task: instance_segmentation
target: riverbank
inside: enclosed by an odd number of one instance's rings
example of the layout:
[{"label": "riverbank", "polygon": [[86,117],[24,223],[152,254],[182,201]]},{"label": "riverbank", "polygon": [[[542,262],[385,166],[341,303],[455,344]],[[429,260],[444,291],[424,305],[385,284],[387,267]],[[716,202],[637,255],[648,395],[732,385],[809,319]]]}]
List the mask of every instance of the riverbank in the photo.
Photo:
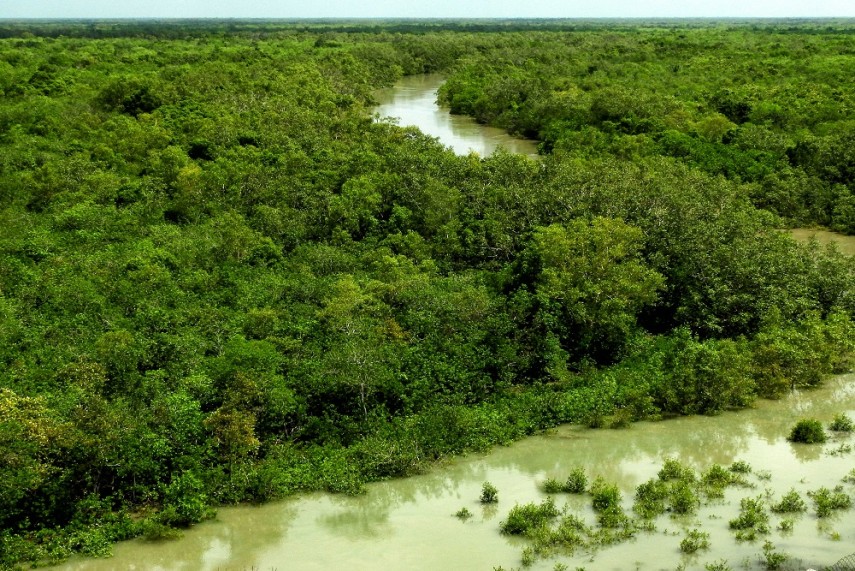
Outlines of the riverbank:
[{"label": "riverbank", "polygon": [[[723,500],[705,501],[694,516],[657,519],[655,533],[640,533],[635,540],[589,553],[540,561],[530,569],[547,571],[558,561],[572,568],[623,570],[629,560],[640,570],[673,569],[684,563],[698,569],[704,563],[727,558],[733,568],[762,569],[759,558],[763,541],[737,542],[726,523],[738,514],[740,497],[761,495],[775,501],[793,487],[808,501],[806,491],[843,484],[850,494],[855,488],[840,481],[852,468],[853,452],[837,452],[852,443],[850,438],[835,439],[824,445],[796,445],[785,441],[790,427],[800,417],[815,417],[826,423],[841,412],[855,417],[855,375],[832,378],[820,389],[795,393],[779,401],[759,401],[754,408],[710,417],[684,417],[661,422],[642,422],[620,430],[594,430],[569,425],[483,454],[451,459],[424,475],[369,484],[364,495],[354,497],[313,494],[265,505],[221,508],[217,518],[186,531],[182,539],[169,542],[134,541],[116,545],[112,559],[75,561],[54,569],[65,571],[102,571],[132,568],[142,571],[183,568],[205,571],[249,568],[306,571],[346,568],[358,571],[465,569],[518,568],[525,540],[499,534],[499,524],[516,503],[540,502],[547,497],[538,487],[549,477],[563,481],[574,468],[583,468],[592,480],[597,475],[618,486],[629,514],[637,485],[656,476],[664,459],[671,456],[700,473],[714,464],[728,466],[740,460],[752,465],[751,488],[729,488]],[[848,554],[855,539],[855,510],[820,520],[811,513],[796,516],[792,530],[775,529],[783,516],[772,516],[768,537],[779,550],[819,569]],[[711,548],[693,557],[683,555],[678,547],[686,529],[697,527],[710,534]],[[594,520],[587,497],[559,495],[554,497],[559,508],[566,502],[583,518]],[[498,505],[482,505],[477,501],[483,481],[491,481],[499,491]],[[463,522],[451,515],[465,506],[474,516]]]}]

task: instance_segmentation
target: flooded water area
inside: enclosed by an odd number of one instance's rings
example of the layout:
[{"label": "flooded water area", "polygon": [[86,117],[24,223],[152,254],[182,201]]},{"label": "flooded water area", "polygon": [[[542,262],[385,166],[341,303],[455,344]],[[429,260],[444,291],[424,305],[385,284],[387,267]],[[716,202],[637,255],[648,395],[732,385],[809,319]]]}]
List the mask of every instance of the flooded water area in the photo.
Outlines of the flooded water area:
[{"label": "flooded water area", "polygon": [[802,228],[789,230],[789,233],[798,241],[807,242],[813,239],[817,240],[820,244],[827,244],[834,243],[844,255],[855,256],[855,236],[850,236],[825,230],[821,230]]},{"label": "flooded water area", "polygon": [[530,140],[513,137],[504,130],[479,124],[473,119],[467,116],[449,114],[448,110],[438,106],[436,102],[438,88],[442,85],[444,78],[436,74],[405,76],[394,87],[379,91],[375,96],[379,103],[375,111],[381,118],[388,117],[394,118],[401,127],[414,126],[426,134],[439,139],[441,143],[453,149],[457,154],[465,155],[473,151],[482,156],[488,156],[500,147],[512,152],[537,157],[537,142]]},{"label": "flooded water area", "polygon": [[[67,571],[99,571],[111,569],[162,570],[268,569],[303,571],[337,569],[360,570],[515,569],[521,566],[521,553],[529,540],[500,534],[499,526],[516,503],[540,502],[547,497],[540,487],[548,477],[563,481],[572,470],[581,466],[591,479],[600,476],[619,487],[628,514],[637,485],[656,476],[666,458],[673,458],[700,472],[715,464],[726,466],[741,460],[752,466],[746,486],[728,488],[722,499],[704,500],[695,515],[674,517],[664,513],[655,520],[655,531],[639,531],[633,539],[619,544],[536,561],[528,568],[546,571],[565,564],[568,569],[615,570],[703,569],[705,564],[726,559],[731,569],[761,569],[762,543],[769,539],[778,552],[789,554],[791,569],[822,568],[855,551],[855,510],[843,510],[825,518],[817,518],[807,492],[842,485],[844,493],[855,494],[855,484],[842,481],[855,465],[850,437],[839,434],[822,445],[792,444],[786,438],[796,420],[810,416],[826,423],[842,412],[855,417],[855,374],[834,378],[819,390],[794,394],[779,401],[762,401],[754,408],[713,417],[691,417],[635,424],[628,428],[592,430],[570,425],[481,455],[451,460],[425,475],[369,485],[366,494],[355,497],[315,494],[261,506],[222,508],[216,519],[187,530],[182,539],[163,542],[131,541],[116,546],[114,558],[102,560],[76,560],[58,568]],[[784,516],[770,514],[769,533],[753,541],[737,541],[727,522],[739,514],[740,498],[762,498],[769,506],[790,489],[796,489],[808,505],[808,511],[794,516],[791,530],[777,530]],[[595,526],[590,495],[555,494],[554,501]],[[694,556],[681,553],[680,542],[689,528],[709,533],[710,548]],[[497,487],[499,503],[484,505],[478,499],[485,480]],[[464,521],[452,515],[465,507],[473,516]]]}]

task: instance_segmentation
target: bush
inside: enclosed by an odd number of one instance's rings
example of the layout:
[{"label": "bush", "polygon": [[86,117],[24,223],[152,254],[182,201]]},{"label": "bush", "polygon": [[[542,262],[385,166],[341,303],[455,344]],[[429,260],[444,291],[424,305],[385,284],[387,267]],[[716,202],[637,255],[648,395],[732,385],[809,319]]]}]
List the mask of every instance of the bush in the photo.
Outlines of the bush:
[{"label": "bush", "polygon": [[815,419],[803,419],[798,421],[792,430],[788,438],[792,442],[812,444],[815,443],[822,443],[826,441],[826,436],[821,423]]},{"label": "bush", "polygon": [[633,509],[638,514],[643,518],[650,519],[664,513],[665,509],[664,500],[668,497],[669,491],[667,484],[659,480],[652,479],[639,485],[636,489],[635,503]]},{"label": "bush", "polygon": [[730,529],[735,530],[737,539],[742,540],[751,540],[755,538],[757,534],[765,534],[769,532],[768,523],[769,517],[765,510],[765,506],[763,500],[759,498],[743,498],[740,503],[740,513],[737,518],[730,520],[729,525]]},{"label": "bush", "polygon": [[549,478],[541,484],[541,488],[544,493],[551,494],[555,494],[564,491],[564,486],[557,480],[553,478]]},{"label": "bush", "polygon": [[506,520],[500,524],[500,528],[501,532],[509,535],[528,535],[533,531],[546,525],[548,521],[556,517],[559,513],[552,499],[548,498],[539,505],[532,503],[514,506],[510,511]]},{"label": "bush", "polygon": [[620,509],[621,493],[616,485],[606,483],[602,478],[598,477],[591,486],[592,502],[592,506],[595,511],[600,512],[604,512],[611,509]]},{"label": "bush", "polygon": [[794,513],[806,511],[807,507],[804,501],[795,489],[792,489],[783,496],[780,502],[771,506],[771,511],[778,513]]},{"label": "bush", "polygon": [[658,473],[659,479],[663,481],[677,480],[694,481],[695,475],[692,469],[683,465],[677,460],[673,458],[666,458],[662,467]]},{"label": "bush", "polygon": [[709,549],[710,545],[709,540],[709,533],[702,532],[699,530],[695,529],[693,530],[689,530],[680,544],[680,549],[683,553],[690,554],[703,549]]},{"label": "bush", "polygon": [[564,485],[563,491],[575,494],[583,494],[586,490],[588,481],[584,469],[580,468],[575,468],[568,477]]},{"label": "bush", "polygon": [[694,513],[700,502],[692,487],[686,481],[679,481],[671,488],[669,506],[672,513],[680,515],[685,515]]},{"label": "bush", "polygon": [[485,482],[482,486],[482,491],[480,497],[481,503],[489,504],[490,503],[498,503],[498,489],[489,482]]},{"label": "bush", "polygon": [[817,518],[823,518],[828,517],[833,511],[838,510],[847,509],[851,507],[851,497],[842,491],[842,487],[838,486],[832,491],[824,487],[812,492],[807,492],[814,502]]},{"label": "bush", "polygon": [[855,424],[845,413],[841,413],[835,417],[829,426],[829,430],[836,432],[852,432],[855,428]]},{"label": "bush", "polygon": [[764,542],[763,551],[763,559],[761,560],[764,564],[766,569],[770,571],[775,571],[781,568],[788,558],[787,554],[776,552],[773,544],[768,540]]}]

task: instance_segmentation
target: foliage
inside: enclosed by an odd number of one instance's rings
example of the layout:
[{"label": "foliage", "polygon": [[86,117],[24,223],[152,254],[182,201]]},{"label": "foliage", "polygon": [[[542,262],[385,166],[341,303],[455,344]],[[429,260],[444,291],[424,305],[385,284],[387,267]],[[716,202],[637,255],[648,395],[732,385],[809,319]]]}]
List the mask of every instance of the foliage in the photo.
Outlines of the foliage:
[{"label": "foliage", "polygon": [[768,523],[769,517],[765,510],[765,504],[762,498],[742,498],[740,502],[740,512],[738,517],[729,521],[729,527],[736,532],[736,538],[739,540],[746,540],[750,541],[755,539],[757,535],[763,535],[769,533],[769,528]]},{"label": "foliage", "polygon": [[769,507],[773,512],[780,513],[796,513],[805,511],[807,507],[804,501],[795,489],[792,489],[781,497],[780,502]]},{"label": "foliage", "polygon": [[686,536],[681,540],[680,547],[681,552],[689,554],[694,553],[700,550],[704,550],[709,549],[709,534],[696,529],[691,529],[686,532]]},{"label": "foliage", "polygon": [[[366,481],[417,474],[435,460],[516,440],[560,423],[639,420],[677,414],[714,414],[795,388],[817,386],[825,376],[850,369],[855,351],[855,262],[835,251],[794,242],[779,228],[809,222],[855,233],[852,142],[851,37],[847,27],[760,27],[586,25],[576,29],[559,22],[328,24],[209,22],[0,23],[0,556],[7,567],[64,558],[75,552],[104,555],[113,541],[139,536],[164,537],[210,516],[216,504],[276,499],[302,491],[361,492]],[[373,120],[374,91],[409,73],[447,72],[440,96],[452,109],[542,140],[543,161],[502,153],[462,157],[413,129]],[[703,476],[666,461],[663,479],[636,491],[638,514],[690,511],[700,494],[726,482],[720,469]],[[557,532],[598,545],[633,533],[613,489],[596,481],[591,491],[602,525],[589,533],[563,518]],[[582,494],[589,483],[582,469],[572,472],[561,490]]]},{"label": "foliage", "polygon": [[529,535],[539,528],[540,528],[559,515],[559,513],[551,498],[547,498],[540,505],[532,503],[521,505],[515,505],[510,511],[506,519],[501,523],[500,528],[501,532],[510,535]]},{"label": "foliage", "polygon": [[838,485],[834,490],[830,490],[824,487],[808,493],[813,501],[818,519],[830,516],[833,511],[849,509],[852,504],[851,497],[847,494]]},{"label": "foliage", "polygon": [[793,442],[812,444],[817,443],[822,443],[826,441],[826,436],[821,422],[815,419],[801,419],[794,425],[788,439]]},{"label": "foliage", "polygon": [[831,423],[829,425],[829,430],[836,432],[852,432],[855,428],[855,423],[844,413],[835,416]]},{"label": "foliage", "polygon": [[492,503],[498,502],[498,490],[489,482],[484,482],[481,492],[480,499],[481,503],[487,504]]},{"label": "foliage", "polygon": [[585,492],[587,487],[588,481],[584,468],[577,467],[569,475],[563,486],[562,491],[574,494],[581,494]]}]

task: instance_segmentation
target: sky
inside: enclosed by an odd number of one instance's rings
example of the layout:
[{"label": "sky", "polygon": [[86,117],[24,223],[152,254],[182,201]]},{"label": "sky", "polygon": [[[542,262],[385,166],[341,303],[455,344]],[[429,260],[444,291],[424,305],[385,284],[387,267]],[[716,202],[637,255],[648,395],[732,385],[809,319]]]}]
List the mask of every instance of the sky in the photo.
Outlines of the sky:
[{"label": "sky", "polygon": [[401,0],[119,0],[0,0],[0,18],[357,18],[552,18],[570,18],[752,17],[855,17],[855,0],[547,0],[436,0],[409,2]]}]

